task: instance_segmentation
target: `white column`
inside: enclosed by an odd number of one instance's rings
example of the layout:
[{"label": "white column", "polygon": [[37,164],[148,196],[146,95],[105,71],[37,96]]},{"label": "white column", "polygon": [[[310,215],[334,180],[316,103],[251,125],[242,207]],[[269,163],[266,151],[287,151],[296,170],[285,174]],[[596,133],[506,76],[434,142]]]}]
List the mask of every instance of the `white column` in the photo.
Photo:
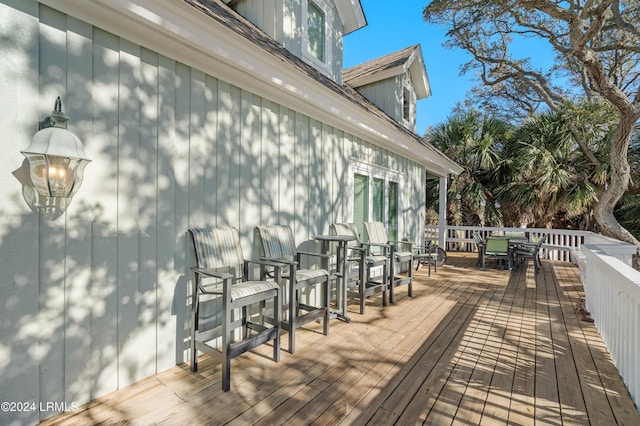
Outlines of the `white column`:
[{"label": "white column", "polygon": [[448,179],[445,175],[445,177],[440,177],[439,182],[439,246],[445,249],[446,237],[446,229],[447,193],[447,185]]}]

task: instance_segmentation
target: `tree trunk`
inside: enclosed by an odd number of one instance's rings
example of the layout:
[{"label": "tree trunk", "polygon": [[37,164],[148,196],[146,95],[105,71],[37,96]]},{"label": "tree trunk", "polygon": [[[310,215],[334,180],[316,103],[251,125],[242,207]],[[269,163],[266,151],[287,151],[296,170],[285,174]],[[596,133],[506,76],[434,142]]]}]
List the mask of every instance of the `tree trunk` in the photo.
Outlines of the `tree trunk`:
[{"label": "tree trunk", "polygon": [[630,180],[630,168],[627,157],[630,138],[637,119],[634,115],[621,114],[620,122],[612,139],[610,162],[612,172],[610,182],[608,186],[600,195],[594,209],[594,216],[600,227],[602,234],[636,245],[637,249],[637,254],[640,254],[640,242],[628,231],[619,224],[613,213],[617,203],[624,194],[628,187]]}]

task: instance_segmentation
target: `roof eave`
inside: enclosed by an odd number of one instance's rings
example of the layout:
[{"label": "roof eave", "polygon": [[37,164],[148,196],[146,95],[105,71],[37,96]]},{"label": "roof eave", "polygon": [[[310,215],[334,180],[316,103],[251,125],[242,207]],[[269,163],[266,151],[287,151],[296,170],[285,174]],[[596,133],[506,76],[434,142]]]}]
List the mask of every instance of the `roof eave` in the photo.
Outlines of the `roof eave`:
[{"label": "roof eave", "polygon": [[361,4],[360,0],[336,0],[335,4],[343,24],[343,36],[366,26],[367,22]]}]

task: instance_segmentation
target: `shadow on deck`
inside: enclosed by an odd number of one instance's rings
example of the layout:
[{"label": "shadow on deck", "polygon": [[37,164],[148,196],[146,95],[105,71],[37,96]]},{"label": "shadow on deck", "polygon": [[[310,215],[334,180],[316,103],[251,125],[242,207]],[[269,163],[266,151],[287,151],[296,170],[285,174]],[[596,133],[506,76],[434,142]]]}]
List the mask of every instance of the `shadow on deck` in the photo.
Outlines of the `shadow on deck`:
[{"label": "shadow on deck", "polygon": [[130,423],[199,424],[400,424],[532,424],[538,422],[553,424],[640,424],[640,418],[593,324],[581,321],[574,308],[582,293],[578,269],[568,263],[544,261],[541,272],[535,275],[532,264],[525,264],[512,273],[502,270],[475,268],[475,254],[449,253],[448,263],[429,278],[424,267],[416,275],[413,299],[407,297],[406,287],[399,287],[395,304],[382,308],[380,295],[368,301],[365,315],[359,315],[356,301],[349,303],[351,323],[332,321],[330,336],[322,336],[320,324],[298,332],[295,356],[283,351],[281,363],[275,364],[269,358],[271,348],[265,347],[232,360],[232,390],[226,394],[220,390],[220,366],[204,356],[197,373],[191,373],[185,363],[90,403],[79,410],[50,418],[44,424]]}]

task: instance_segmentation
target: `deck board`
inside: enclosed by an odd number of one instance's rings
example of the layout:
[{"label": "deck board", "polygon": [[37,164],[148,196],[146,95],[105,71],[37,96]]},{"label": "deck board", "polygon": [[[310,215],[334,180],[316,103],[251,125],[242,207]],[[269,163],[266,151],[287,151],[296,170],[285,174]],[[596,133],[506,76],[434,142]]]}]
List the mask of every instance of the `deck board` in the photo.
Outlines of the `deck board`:
[{"label": "deck board", "polygon": [[280,364],[270,360],[271,347],[265,346],[232,360],[232,391],[222,393],[220,365],[203,355],[197,373],[193,374],[185,363],[92,402],[74,412],[64,413],[42,422],[46,425],[112,423],[145,424],[259,424],[342,424],[346,425],[415,424],[521,424],[640,424],[640,418],[593,324],[583,321],[573,308],[583,295],[578,269],[567,263],[543,260],[543,269],[536,275],[530,262],[513,272],[475,267],[476,254],[449,253],[447,264],[427,278],[426,267],[415,273],[414,298],[408,298],[405,286],[398,289],[395,304],[382,308],[380,295],[367,301],[366,315],[359,315],[357,301],[350,301],[349,312],[353,322],[332,321],[330,336],[322,336],[320,324],[310,324],[298,332],[296,355],[283,352]]}]

